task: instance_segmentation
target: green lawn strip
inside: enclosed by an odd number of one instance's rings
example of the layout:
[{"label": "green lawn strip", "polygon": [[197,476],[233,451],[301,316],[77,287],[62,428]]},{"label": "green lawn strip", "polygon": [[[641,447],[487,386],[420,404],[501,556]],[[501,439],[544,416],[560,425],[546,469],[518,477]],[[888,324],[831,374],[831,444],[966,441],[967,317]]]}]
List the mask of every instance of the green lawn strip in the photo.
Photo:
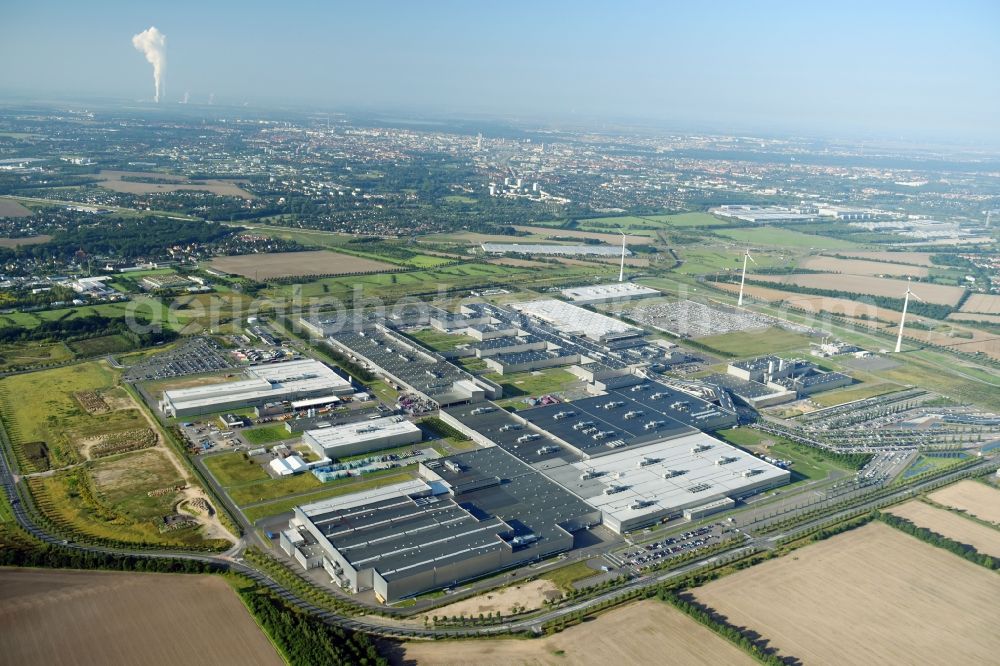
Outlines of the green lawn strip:
[{"label": "green lawn strip", "polygon": [[362,491],[403,482],[413,478],[413,474],[408,472],[399,472],[398,468],[373,473],[357,479],[334,482],[329,487],[319,491],[277,501],[252,506],[243,510],[245,517],[252,523],[262,518],[288,512],[297,506],[350,493]]}]

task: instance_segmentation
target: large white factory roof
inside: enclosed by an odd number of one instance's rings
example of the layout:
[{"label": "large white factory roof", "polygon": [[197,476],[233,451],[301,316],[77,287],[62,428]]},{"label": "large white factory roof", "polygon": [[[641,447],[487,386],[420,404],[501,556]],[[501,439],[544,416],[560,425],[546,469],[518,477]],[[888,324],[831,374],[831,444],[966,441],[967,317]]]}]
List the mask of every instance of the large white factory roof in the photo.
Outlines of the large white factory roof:
[{"label": "large white factory roof", "polygon": [[[604,513],[606,517],[619,524],[642,522],[641,517],[703,506],[725,497],[737,497],[754,489],[775,484],[788,478],[790,473],[710,436],[699,432],[685,436],[574,463],[563,469],[548,472]],[[595,474],[592,478],[582,479],[586,475]],[[607,494],[609,488],[618,490]]]},{"label": "large white factory roof", "polygon": [[637,298],[660,295],[660,291],[644,286],[629,282],[612,283],[569,288],[561,290],[562,295],[577,303],[595,303],[612,300]]},{"label": "large white factory roof", "polygon": [[320,429],[305,431],[307,435],[333,457],[336,457],[336,449],[343,446],[355,446],[362,442],[383,439],[398,435],[409,433],[421,433],[419,427],[399,416],[390,416],[377,419]]},{"label": "large white factory roof", "polygon": [[243,380],[164,391],[164,400],[170,403],[178,411],[237,401],[243,401],[249,404],[261,400],[281,400],[291,396],[315,392],[343,393],[353,391],[350,382],[319,361],[308,359],[250,367],[245,370]]},{"label": "large white factory roof", "polygon": [[413,494],[429,494],[432,490],[432,486],[423,480],[415,479],[400,483],[343,495],[300,506],[299,509],[305,516],[310,517],[347,509],[390,498]]},{"label": "large white factory roof", "polygon": [[583,335],[594,340],[600,340],[610,335],[630,333],[640,334],[643,330],[608,316],[593,312],[572,304],[553,299],[540,300],[509,304],[510,307],[543,320],[563,332]]}]

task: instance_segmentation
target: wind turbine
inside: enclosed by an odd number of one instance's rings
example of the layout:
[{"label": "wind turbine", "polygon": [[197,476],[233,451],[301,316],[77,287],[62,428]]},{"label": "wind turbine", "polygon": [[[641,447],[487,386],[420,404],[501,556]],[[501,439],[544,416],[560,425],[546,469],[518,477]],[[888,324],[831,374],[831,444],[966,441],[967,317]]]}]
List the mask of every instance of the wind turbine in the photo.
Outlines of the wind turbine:
[{"label": "wind turbine", "polygon": [[622,235],[622,247],[621,262],[620,269],[619,282],[623,282],[624,274],[624,267],[626,247],[626,240],[627,236],[624,232],[620,232]]},{"label": "wind turbine", "polygon": [[744,288],[747,266],[747,259],[755,264],[757,263],[755,261],[749,253],[749,247],[747,247],[745,253],[744,258],[742,275],[738,301],[738,306],[741,307],[743,302]]},{"label": "wind turbine", "polygon": [[897,340],[895,347],[895,353],[900,353],[903,338],[905,318],[907,313],[909,299],[911,296],[915,298],[919,301],[924,302],[922,298],[921,298],[911,291],[910,280],[912,279],[908,277],[907,288],[904,299],[904,306],[902,312]]}]

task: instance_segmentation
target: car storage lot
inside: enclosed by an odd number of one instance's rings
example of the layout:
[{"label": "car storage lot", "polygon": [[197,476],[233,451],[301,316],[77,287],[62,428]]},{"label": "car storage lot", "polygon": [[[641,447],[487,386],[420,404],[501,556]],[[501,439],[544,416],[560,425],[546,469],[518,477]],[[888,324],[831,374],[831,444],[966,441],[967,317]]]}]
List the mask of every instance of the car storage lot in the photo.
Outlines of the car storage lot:
[{"label": "car storage lot", "polygon": [[995,627],[997,600],[1000,596],[1000,575],[923,542],[881,523],[873,523],[815,544],[693,590],[697,600],[728,617],[729,623],[756,631],[784,656],[792,656],[807,664],[929,664],[994,663],[1000,647],[1000,636]]}]

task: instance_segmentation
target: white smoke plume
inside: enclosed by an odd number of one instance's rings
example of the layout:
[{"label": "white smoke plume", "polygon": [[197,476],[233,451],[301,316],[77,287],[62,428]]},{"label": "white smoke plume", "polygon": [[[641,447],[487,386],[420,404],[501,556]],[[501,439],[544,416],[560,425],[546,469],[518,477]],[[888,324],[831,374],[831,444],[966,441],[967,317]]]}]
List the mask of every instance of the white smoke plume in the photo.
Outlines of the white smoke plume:
[{"label": "white smoke plume", "polygon": [[132,44],[139,51],[143,53],[149,63],[153,65],[153,70],[155,86],[155,101],[159,102],[164,92],[164,75],[166,67],[166,36],[155,27],[151,27],[146,30],[132,37]]}]

